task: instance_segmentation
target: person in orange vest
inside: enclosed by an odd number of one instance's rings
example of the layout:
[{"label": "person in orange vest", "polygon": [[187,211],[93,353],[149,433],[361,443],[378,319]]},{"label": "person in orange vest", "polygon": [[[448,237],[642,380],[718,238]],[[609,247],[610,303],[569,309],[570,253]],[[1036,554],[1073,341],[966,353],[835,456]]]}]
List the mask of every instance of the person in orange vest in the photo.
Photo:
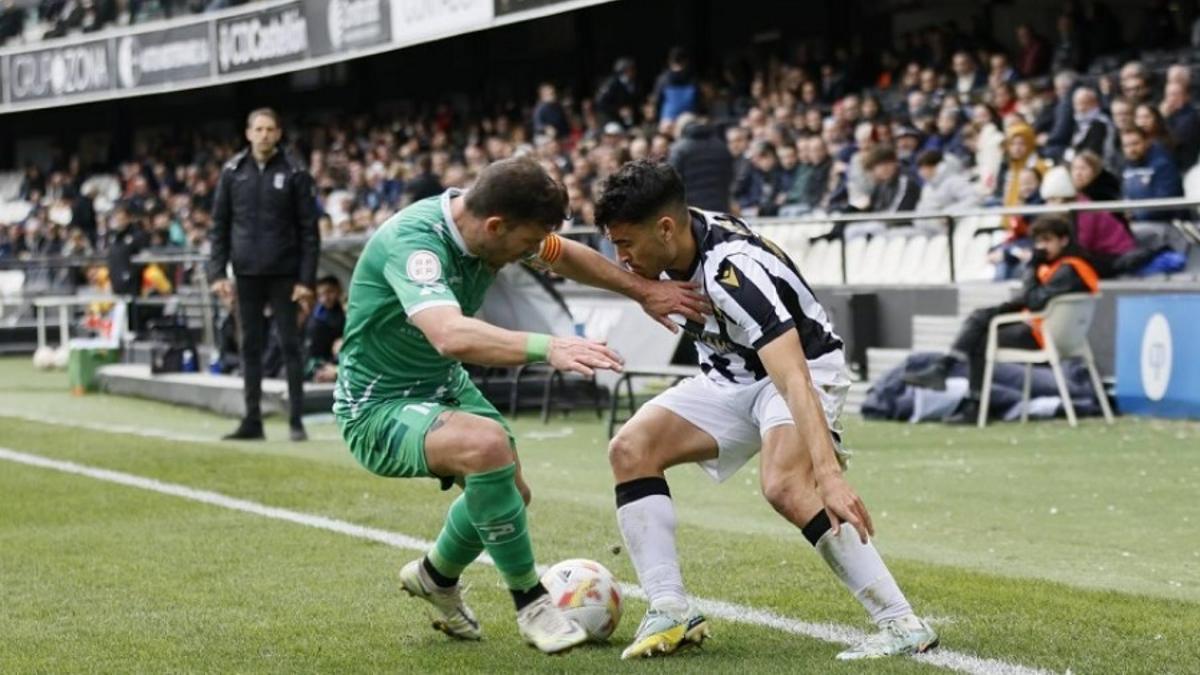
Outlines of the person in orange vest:
[{"label": "person in orange vest", "polygon": [[[1034,253],[1019,297],[1006,303],[977,310],[966,319],[949,352],[926,367],[905,373],[902,381],[913,386],[944,390],[946,378],[957,364],[964,362],[968,365],[969,394],[948,422],[970,423],[977,419],[985,362],[988,328],[993,317],[1005,313],[1042,311],[1052,298],[1063,294],[1098,291],[1099,277],[1073,241],[1070,221],[1056,214],[1037,218],[1029,230],[1034,243]],[[997,334],[997,346],[1021,349],[1038,349],[1043,343],[1040,320],[1032,316],[1028,322],[1007,324],[1000,327]]]}]

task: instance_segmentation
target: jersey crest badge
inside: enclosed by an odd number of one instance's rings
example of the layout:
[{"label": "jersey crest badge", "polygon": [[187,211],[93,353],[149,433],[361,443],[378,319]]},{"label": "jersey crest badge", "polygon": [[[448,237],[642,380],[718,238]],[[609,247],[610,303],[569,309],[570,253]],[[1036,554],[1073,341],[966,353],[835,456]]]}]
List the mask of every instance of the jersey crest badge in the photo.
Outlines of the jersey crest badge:
[{"label": "jersey crest badge", "polygon": [[440,262],[436,255],[429,251],[421,250],[411,254],[406,263],[406,271],[408,276],[412,281],[420,283],[431,283],[441,278],[441,267]]},{"label": "jersey crest badge", "polygon": [[740,284],[738,280],[735,272],[732,266],[726,266],[718,280],[721,283],[732,288],[739,288]]}]

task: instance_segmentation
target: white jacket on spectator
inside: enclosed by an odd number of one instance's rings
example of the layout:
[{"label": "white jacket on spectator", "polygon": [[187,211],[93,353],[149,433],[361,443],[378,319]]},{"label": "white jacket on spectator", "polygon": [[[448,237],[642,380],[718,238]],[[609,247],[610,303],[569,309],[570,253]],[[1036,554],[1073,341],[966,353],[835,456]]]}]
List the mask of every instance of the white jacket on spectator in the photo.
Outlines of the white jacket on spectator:
[{"label": "white jacket on spectator", "polygon": [[860,150],[852,156],[848,164],[846,182],[849,204],[857,209],[866,210],[869,206],[871,195],[875,187],[875,183],[869,171],[864,168],[863,161],[866,153]]},{"label": "white jacket on spectator", "polygon": [[[969,180],[967,173],[944,159],[936,168],[933,178],[924,185],[916,208],[917,212],[940,212],[969,209],[979,206],[984,200],[976,185]],[[918,228],[925,231],[940,233],[945,231],[944,221],[940,219],[927,219],[916,222]]]},{"label": "white jacket on spectator", "polygon": [[1003,147],[1005,140],[1004,132],[994,125],[989,123],[981,129],[978,138],[978,146],[976,152],[976,165],[978,176],[983,188],[982,192],[989,192],[994,189],[1001,165],[1004,160],[1004,152]]}]

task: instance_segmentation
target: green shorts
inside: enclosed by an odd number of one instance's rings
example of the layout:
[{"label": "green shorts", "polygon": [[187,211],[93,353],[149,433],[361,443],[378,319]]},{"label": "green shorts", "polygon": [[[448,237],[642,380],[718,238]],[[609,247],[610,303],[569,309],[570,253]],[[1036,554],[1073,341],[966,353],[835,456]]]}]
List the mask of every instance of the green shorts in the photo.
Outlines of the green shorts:
[{"label": "green shorts", "polygon": [[443,489],[449,489],[455,477],[438,476],[429,471],[425,454],[425,438],[430,429],[443,413],[453,411],[468,413],[494,420],[505,429],[511,445],[515,448],[515,439],[507,422],[471,381],[465,378],[456,391],[438,400],[418,399],[396,399],[384,401],[372,406],[351,423],[339,417],[339,425],[352,454],[363,467],[380,476],[398,478],[431,477],[443,480]]}]

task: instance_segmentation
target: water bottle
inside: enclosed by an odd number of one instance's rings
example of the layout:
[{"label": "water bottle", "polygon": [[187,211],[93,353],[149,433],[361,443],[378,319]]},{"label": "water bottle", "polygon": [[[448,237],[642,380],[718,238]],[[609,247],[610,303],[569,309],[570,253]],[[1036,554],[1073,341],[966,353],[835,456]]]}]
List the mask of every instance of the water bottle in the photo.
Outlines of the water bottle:
[{"label": "water bottle", "polygon": [[191,349],[185,349],[182,356],[182,372],[197,372],[197,367],[196,360],[194,351]]},{"label": "water bottle", "polygon": [[208,370],[209,374],[221,374],[221,369],[220,356],[218,351],[214,349],[210,355]]}]

